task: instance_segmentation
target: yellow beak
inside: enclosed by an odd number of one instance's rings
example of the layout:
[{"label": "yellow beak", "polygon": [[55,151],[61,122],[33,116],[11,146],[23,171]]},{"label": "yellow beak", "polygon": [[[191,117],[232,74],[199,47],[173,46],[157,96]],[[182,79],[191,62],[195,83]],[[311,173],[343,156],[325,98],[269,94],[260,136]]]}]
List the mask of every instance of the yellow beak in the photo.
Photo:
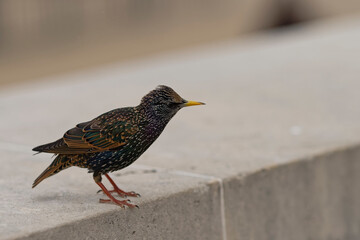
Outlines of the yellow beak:
[{"label": "yellow beak", "polygon": [[205,103],[193,101],[188,101],[182,105],[185,107],[199,105],[205,105]]}]

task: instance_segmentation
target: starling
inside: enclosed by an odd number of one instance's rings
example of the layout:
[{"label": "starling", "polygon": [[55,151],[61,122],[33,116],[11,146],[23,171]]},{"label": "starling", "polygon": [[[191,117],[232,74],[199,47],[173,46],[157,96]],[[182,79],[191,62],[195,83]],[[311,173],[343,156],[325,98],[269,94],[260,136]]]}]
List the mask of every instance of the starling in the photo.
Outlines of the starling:
[{"label": "starling", "polygon": [[[75,127],[67,131],[62,138],[54,142],[39,146],[34,148],[33,151],[49,153],[54,153],[56,157],[49,167],[43,171],[40,175],[34,182],[32,186],[34,188],[43,180],[69,167],[74,166],[88,169],[93,175],[95,183],[99,185],[103,193],[107,195],[109,199],[100,199],[100,203],[112,203],[123,207],[127,206],[131,208],[138,206],[131,204],[128,199],[121,201],[113,197],[112,193],[116,193],[121,197],[136,197],[140,195],[134,192],[126,192],[120,189],[109,176],[108,173],[122,169],[130,165],[142,155],[159,136],[172,117],[183,107],[197,105],[203,105],[204,103],[192,101],[186,101],[175,92],[172,88],[162,85],[153,90],[143,97],[140,104],[135,107],[128,107],[116,109],[103,114],[90,121],[77,124]],[[110,191],[102,184],[102,174],[106,177],[115,189]]]}]

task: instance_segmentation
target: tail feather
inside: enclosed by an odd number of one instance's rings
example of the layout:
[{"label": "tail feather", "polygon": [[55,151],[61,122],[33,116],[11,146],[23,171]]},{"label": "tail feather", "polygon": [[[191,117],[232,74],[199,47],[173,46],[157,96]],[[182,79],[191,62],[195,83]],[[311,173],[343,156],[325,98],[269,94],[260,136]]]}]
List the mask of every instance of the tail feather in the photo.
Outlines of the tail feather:
[{"label": "tail feather", "polygon": [[72,160],[72,159],[65,155],[58,155],[50,165],[50,166],[41,173],[35,180],[32,186],[32,188],[36,187],[40,182],[49,177],[73,165]]}]

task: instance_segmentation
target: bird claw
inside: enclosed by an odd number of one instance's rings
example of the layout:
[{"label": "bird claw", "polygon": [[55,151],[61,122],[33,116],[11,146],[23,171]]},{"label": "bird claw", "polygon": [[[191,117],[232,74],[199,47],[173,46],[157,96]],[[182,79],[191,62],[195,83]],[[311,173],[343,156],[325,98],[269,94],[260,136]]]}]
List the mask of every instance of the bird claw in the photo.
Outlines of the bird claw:
[{"label": "bird claw", "polygon": [[140,194],[133,191],[129,191],[131,192],[125,192],[126,197],[127,196],[134,197],[141,197],[141,195]]},{"label": "bird claw", "polygon": [[140,197],[140,194],[137,193],[133,191],[127,192],[123,191],[120,189],[115,189],[108,192],[113,193],[117,193],[120,197],[124,198],[131,197]]},{"label": "bird claw", "polygon": [[132,192],[128,192],[134,196],[132,197],[141,197],[141,195],[140,194],[133,191],[130,191]]},{"label": "bird claw", "polygon": [[[124,198],[131,197],[141,197],[141,195],[140,194],[133,191],[127,192],[125,192],[119,189],[119,190],[114,189],[108,192],[111,193],[117,193],[120,197]],[[104,193],[102,194],[105,194],[101,189],[97,191],[97,195],[98,194],[102,192]]]}]

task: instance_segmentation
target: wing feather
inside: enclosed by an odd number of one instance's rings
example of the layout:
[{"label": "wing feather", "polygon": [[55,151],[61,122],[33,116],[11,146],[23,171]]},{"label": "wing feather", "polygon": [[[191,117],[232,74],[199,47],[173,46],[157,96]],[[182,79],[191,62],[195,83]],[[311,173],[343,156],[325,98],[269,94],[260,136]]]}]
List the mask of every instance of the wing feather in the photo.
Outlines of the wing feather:
[{"label": "wing feather", "polygon": [[33,151],[46,152],[58,154],[80,154],[85,153],[100,152],[113,149],[117,149],[127,143],[131,136],[133,136],[139,129],[136,123],[132,123],[132,114],[129,114],[130,108],[124,108],[111,111],[100,116],[91,121],[77,124],[75,127],[67,131],[62,138],[57,141],[34,148]]}]

